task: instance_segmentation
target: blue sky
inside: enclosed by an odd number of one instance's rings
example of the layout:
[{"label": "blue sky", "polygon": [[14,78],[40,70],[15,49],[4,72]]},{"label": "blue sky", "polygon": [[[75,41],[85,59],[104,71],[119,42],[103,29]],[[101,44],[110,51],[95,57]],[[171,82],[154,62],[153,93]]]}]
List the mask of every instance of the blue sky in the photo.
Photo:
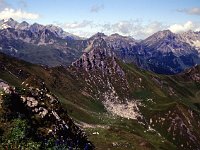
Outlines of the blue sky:
[{"label": "blue sky", "polygon": [[169,29],[174,32],[183,32],[189,30],[200,30],[200,0],[0,0],[0,19],[4,19],[10,17],[19,21],[25,20],[31,23],[36,22],[43,24],[54,24],[63,28],[64,30],[80,36],[88,37],[97,32],[103,32],[107,34],[117,33],[128,36],[132,36],[139,39],[144,38],[160,30]]}]

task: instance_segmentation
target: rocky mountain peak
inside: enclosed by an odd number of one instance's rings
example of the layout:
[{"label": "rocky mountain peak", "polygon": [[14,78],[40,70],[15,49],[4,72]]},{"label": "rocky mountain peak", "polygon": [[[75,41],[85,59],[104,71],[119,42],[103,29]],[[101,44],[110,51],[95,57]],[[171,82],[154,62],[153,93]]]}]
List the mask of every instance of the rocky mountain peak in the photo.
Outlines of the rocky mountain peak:
[{"label": "rocky mountain peak", "polygon": [[44,29],[45,27],[44,26],[37,23],[35,23],[30,26],[30,31],[35,32],[39,32],[39,31]]},{"label": "rocky mountain peak", "polygon": [[188,69],[183,73],[180,75],[188,81],[188,80],[192,81],[190,80],[200,83],[200,66],[198,65],[197,65],[193,67]]},{"label": "rocky mountain peak", "polygon": [[116,33],[109,35],[112,37],[122,37],[120,34]]},{"label": "rocky mountain peak", "polygon": [[51,24],[52,25],[47,25],[46,28],[50,30],[52,32],[54,32],[58,34],[58,35],[64,32],[63,29],[57,26],[55,26]]},{"label": "rocky mountain peak", "polygon": [[113,47],[115,49],[120,49],[122,48],[131,49],[129,48],[133,46],[136,45],[136,40],[134,38],[120,35],[118,33],[114,33],[116,34],[113,34],[107,37],[106,40],[109,46]]},{"label": "rocky mountain peak", "polygon": [[30,26],[28,22],[24,21],[22,22],[18,24],[17,24],[15,28],[18,30],[27,30],[29,27]]},{"label": "rocky mountain peak", "polygon": [[2,21],[6,23],[16,22],[18,21],[13,20],[15,19],[9,18],[7,19],[3,19]]},{"label": "rocky mountain peak", "polygon": [[24,21],[20,23],[11,18],[9,19],[4,20],[6,19],[4,19],[0,21],[0,29],[3,29],[12,28],[16,30],[22,30],[31,31],[34,35],[34,33],[38,33],[38,32],[46,30],[46,29],[53,33],[55,36],[61,38],[66,39],[70,38],[71,39],[75,39],[79,40],[81,38],[79,37],[64,31],[63,29],[57,26],[51,25],[46,25],[46,26],[36,23],[32,24],[32,25],[25,21]]},{"label": "rocky mountain peak", "polygon": [[88,39],[96,39],[105,38],[107,36],[103,33],[101,33],[99,32],[95,34]]},{"label": "rocky mountain peak", "polygon": [[172,32],[168,30],[163,30],[165,31],[160,31],[154,34],[148,38],[142,41],[142,44],[147,46],[149,50],[150,49],[154,51],[155,50],[156,50],[162,53],[173,53],[173,55],[178,56],[178,57],[182,55],[192,54],[196,53],[194,49],[186,42],[183,39],[179,34],[172,33]]},{"label": "rocky mountain peak", "polygon": [[19,24],[29,26],[29,23],[25,21],[24,21]]},{"label": "rocky mountain peak", "polygon": [[173,40],[176,36],[176,34],[171,32],[170,30],[165,30],[163,31],[159,31],[146,39],[144,40],[146,41],[157,42],[158,40],[169,39],[169,40],[172,39]]},{"label": "rocky mountain peak", "polygon": [[53,33],[58,37],[60,37],[64,39],[69,39],[67,38],[75,39],[79,40],[81,38],[77,36],[76,36],[65,31],[60,27],[56,26],[51,24],[52,25],[48,25],[44,28],[47,29]]},{"label": "rocky mountain peak", "polygon": [[123,36],[117,33],[113,34],[112,34],[107,38],[120,39],[126,39],[130,41],[133,40],[134,41],[136,40],[132,37],[128,36]]},{"label": "rocky mountain peak", "polygon": [[6,19],[3,19],[4,22],[16,22],[14,19],[10,18]]},{"label": "rocky mountain peak", "polygon": [[89,70],[98,69],[104,69],[105,65],[107,65],[106,62],[107,58],[115,56],[112,50],[106,47],[106,44],[104,40],[103,40],[99,43],[92,43],[94,44],[89,51],[90,52],[85,52],[78,60],[72,63],[72,66],[79,67],[77,68],[82,68],[87,71]]},{"label": "rocky mountain peak", "polygon": [[19,23],[11,18],[7,19],[5,19],[1,20],[0,25],[0,29],[11,28],[15,28]]},{"label": "rocky mountain peak", "polygon": [[196,32],[189,30],[191,31],[183,32],[185,33],[180,33],[179,36],[182,41],[187,43],[193,47],[200,53],[200,32]]}]

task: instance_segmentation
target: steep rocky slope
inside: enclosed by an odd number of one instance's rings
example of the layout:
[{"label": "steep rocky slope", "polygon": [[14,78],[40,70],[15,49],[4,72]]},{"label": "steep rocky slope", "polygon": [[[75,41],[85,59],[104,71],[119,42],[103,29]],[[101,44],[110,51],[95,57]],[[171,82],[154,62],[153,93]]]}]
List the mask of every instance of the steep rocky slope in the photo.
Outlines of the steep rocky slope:
[{"label": "steep rocky slope", "polygon": [[67,111],[62,108],[58,100],[45,86],[44,82],[38,81],[37,80],[38,84],[41,84],[41,88],[35,88],[24,82],[21,84],[25,84],[24,88],[18,88],[11,86],[3,80],[0,80],[0,90],[1,94],[0,99],[1,103],[0,112],[1,117],[0,124],[0,129],[1,133],[0,136],[1,144],[0,149],[50,149],[48,148],[56,149],[73,149],[71,148],[80,149],[93,149],[94,147],[91,142],[89,142],[84,132],[78,127],[74,123],[71,119],[67,114]]}]

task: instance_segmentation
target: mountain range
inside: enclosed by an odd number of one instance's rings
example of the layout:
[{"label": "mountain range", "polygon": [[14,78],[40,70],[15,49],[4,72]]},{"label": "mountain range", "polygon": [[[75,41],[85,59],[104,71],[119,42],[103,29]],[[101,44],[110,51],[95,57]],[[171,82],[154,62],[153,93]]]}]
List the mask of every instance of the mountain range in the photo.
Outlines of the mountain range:
[{"label": "mountain range", "polygon": [[52,25],[48,25],[46,26],[35,23],[31,25],[26,22],[19,23],[12,19],[0,20],[0,51],[4,53],[24,60],[33,63],[50,66],[60,66],[58,65],[68,66],[80,57],[83,53],[87,53],[91,48],[100,45],[104,40],[104,48],[111,48],[117,58],[127,63],[132,63],[141,68],[161,74],[174,74],[179,73],[188,68],[200,63],[200,32],[189,31],[184,33],[176,34],[168,30],[160,31],[143,40],[136,40],[131,37],[127,37],[116,34],[108,36],[102,33],[98,33],[89,38],[84,39],[66,32],[59,27]]},{"label": "mountain range", "polygon": [[[127,37],[116,34],[108,36],[102,33],[98,33],[89,38],[85,39],[74,37],[67,37],[59,35],[52,31],[46,26],[38,25],[37,29],[32,30],[30,24],[21,25],[13,20],[1,21],[4,25],[0,31],[0,44],[2,48],[0,54],[0,117],[0,133],[1,149],[11,148],[30,149],[83,149],[87,150],[94,149],[114,149],[112,150],[137,149],[158,150],[163,149],[167,150],[186,149],[198,150],[200,146],[200,74],[198,42],[200,33],[190,31],[186,33],[175,34],[167,30],[158,32],[144,40],[138,41],[131,37]],[[9,28],[4,24],[10,22]]]}]

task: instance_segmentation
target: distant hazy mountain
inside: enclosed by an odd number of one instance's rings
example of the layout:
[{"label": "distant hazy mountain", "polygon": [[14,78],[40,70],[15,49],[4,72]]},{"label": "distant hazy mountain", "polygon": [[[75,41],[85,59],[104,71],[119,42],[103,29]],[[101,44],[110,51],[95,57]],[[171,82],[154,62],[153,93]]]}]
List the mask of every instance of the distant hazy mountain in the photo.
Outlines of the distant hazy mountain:
[{"label": "distant hazy mountain", "polygon": [[184,41],[181,35],[170,32],[172,31],[167,30],[165,31],[161,31],[156,33],[144,40],[140,43],[144,52],[143,56],[146,61],[146,66],[143,67],[146,69],[151,70],[158,73],[167,73],[165,74],[171,73],[169,74],[177,73],[182,71],[186,68],[193,66],[200,63],[199,53],[198,52],[195,47],[194,47],[184,39]]},{"label": "distant hazy mountain", "polygon": [[194,47],[195,47],[195,48],[200,54],[200,32],[194,32],[190,30],[190,31],[179,34],[179,35],[182,40],[183,41],[184,41]]},{"label": "distant hazy mountain", "polygon": [[51,66],[65,65],[69,65],[78,58],[79,58],[82,53],[82,49],[78,46],[82,44],[74,44],[76,43],[80,43],[78,37],[68,33],[64,31],[60,28],[52,25],[45,26],[35,23],[30,25],[26,22],[19,23],[11,19],[7,19],[9,20],[4,20],[0,21],[0,51],[2,52],[16,57],[33,63]]},{"label": "distant hazy mountain", "polygon": [[72,34],[66,32],[61,28],[57,26],[51,25],[49,25],[45,26],[37,23],[31,24],[30,24],[25,21],[24,21],[20,23],[16,21],[11,18],[9,19],[4,20],[4,19],[0,21],[0,29],[15,28],[13,29],[22,30],[29,30],[33,32],[38,33],[38,32],[44,30],[48,30],[55,34],[58,37],[60,37],[64,39],[67,38],[78,39],[76,40],[80,39],[79,37]]},{"label": "distant hazy mountain", "polygon": [[[99,33],[93,36],[87,40],[87,48],[83,51],[88,52],[92,48],[100,45],[100,43],[105,43],[101,47],[105,49],[110,49],[115,55],[115,57],[127,63],[133,63],[142,68],[148,70],[163,74],[173,74],[178,73],[189,67],[193,66],[200,63],[200,57],[198,49],[198,43],[200,33],[196,32],[190,32],[183,34],[175,34],[168,30],[160,31],[154,34],[146,39],[139,42],[134,39],[130,37],[126,37],[116,34],[109,36],[104,35],[103,33]],[[191,40],[193,36],[194,40]],[[197,43],[195,46],[194,43]]]}]

